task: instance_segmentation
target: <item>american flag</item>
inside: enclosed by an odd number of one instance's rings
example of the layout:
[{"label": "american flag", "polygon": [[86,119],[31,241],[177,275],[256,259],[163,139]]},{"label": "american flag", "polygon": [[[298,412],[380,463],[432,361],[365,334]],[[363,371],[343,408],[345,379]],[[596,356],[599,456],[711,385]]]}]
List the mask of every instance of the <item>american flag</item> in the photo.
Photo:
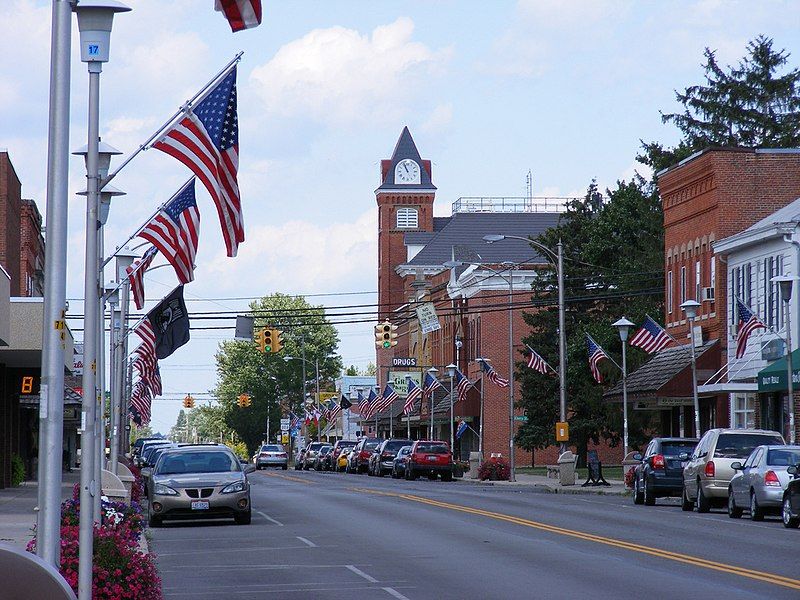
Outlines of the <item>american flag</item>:
[{"label": "american flag", "polygon": [[[154,396],[160,396],[163,392],[160,372],[155,355],[141,345],[136,352],[136,357],[133,362],[133,366],[137,369],[140,375],[140,379],[147,385]],[[139,352],[140,348],[143,351]]]},{"label": "american flag", "polygon": [[586,334],[589,358],[589,365],[593,377],[597,383],[602,383],[603,379],[598,367],[599,362],[604,359],[608,359],[608,357],[600,345],[595,342],[592,337]]},{"label": "american flag", "polygon": [[468,390],[472,387],[472,384],[467,377],[462,374],[460,370],[456,369],[455,374],[456,389],[459,401],[466,401],[467,395]]},{"label": "american flag", "polygon": [[153,356],[155,353],[155,343],[156,339],[152,324],[148,318],[144,318],[134,330],[134,332],[142,341],[142,345],[146,346],[152,349]]},{"label": "american flag", "polygon": [[365,402],[367,403],[366,412],[362,412],[362,415],[365,420],[368,420],[377,413],[377,406],[380,399],[372,388]]},{"label": "american flag", "polygon": [[174,268],[180,283],[185,284],[194,280],[194,264],[198,243],[200,216],[195,197],[195,178],[191,178],[157,213],[138,235],[152,243],[167,259]]},{"label": "american flag", "polygon": [[137,310],[143,310],[145,300],[144,283],[144,274],[150,266],[158,251],[155,246],[151,246],[144,254],[141,259],[137,260],[130,266],[125,269],[128,276],[133,297]]},{"label": "american flag", "polygon": [[405,403],[403,409],[404,415],[409,415],[413,410],[415,402],[423,396],[422,388],[419,387],[411,377],[407,377],[408,386],[408,390]]},{"label": "american flag", "polygon": [[630,340],[630,346],[638,347],[649,353],[657,352],[667,346],[673,340],[666,331],[653,319],[648,315],[646,315],[642,326]]},{"label": "american flag", "polygon": [[442,387],[440,383],[431,373],[427,373],[423,383],[423,398],[427,399],[431,398],[435,389]]},{"label": "american flag", "polygon": [[398,394],[396,392],[391,385],[387,383],[381,395],[380,400],[376,409],[376,412],[382,412],[390,408],[393,402],[399,398]]},{"label": "american flag", "polygon": [[302,421],[300,417],[296,415],[292,412],[290,412],[290,429],[296,429],[300,426]]},{"label": "american flag", "polygon": [[491,382],[498,386],[498,387],[505,388],[509,386],[509,380],[502,378],[492,366],[485,360],[479,360],[480,364],[483,371],[487,376]]},{"label": "american flag", "polygon": [[548,367],[552,370],[552,369],[544,359],[534,350],[529,346],[526,345],[530,353],[530,356],[528,360],[527,366],[532,369],[542,374],[546,374]]},{"label": "american flag", "polygon": [[144,424],[149,423],[151,415],[152,396],[149,388],[143,381],[139,380],[134,385],[131,394],[131,404],[132,406],[140,416],[143,425]]},{"label": "american flag", "polygon": [[235,32],[256,27],[261,24],[262,18],[262,11],[261,0],[215,0],[215,10],[223,12],[230,25],[232,32]]},{"label": "american flag", "polygon": [[188,109],[184,117],[176,123],[154,143],[153,147],[163,151],[176,158],[189,168],[204,184],[217,208],[228,256],[236,256],[239,243],[244,242],[244,225],[237,177],[238,167],[238,127],[235,65],[200,102]]},{"label": "american flag", "polygon": [[751,333],[755,330],[761,328],[766,329],[766,325],[740,300],[736,299],[737,307],[738,322],[737,335],[737,343],[736,358],[742,358],[746,351],[747,341]]},{"label": "american flag", "polygon": [[361,390],[357,390],[357,411],[362,417],[367,418],[365,415],[368,411],[368,407],[369,403],[368,400],[363,397]]},{"label": "american flag", "polygon": [[326,418],[328,422],[334,422],[338,417],[342,409],[338,402],[334,402],[332,401],[329,405],[328,414]]}]

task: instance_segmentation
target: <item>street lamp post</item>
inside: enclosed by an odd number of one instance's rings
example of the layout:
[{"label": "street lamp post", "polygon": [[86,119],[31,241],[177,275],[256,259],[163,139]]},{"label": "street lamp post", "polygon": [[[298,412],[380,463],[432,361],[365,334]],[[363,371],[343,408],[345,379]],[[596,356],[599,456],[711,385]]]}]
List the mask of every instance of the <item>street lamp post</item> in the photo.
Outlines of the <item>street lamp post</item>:
[{"label": "street lamp post", "polygon": [[75,8],[80,36],[81,60],[87,63],[89,75],[89,92],[87,148],[86,162],[87,170],[87,192],[84,299],[84,353],[82,425],[82,455],[80,493],[80,504],[84,509],[80,514],[79,537],[79,572],[78,583],[80,600],[90,600],[92,592],[93,518],[99,517],[86,508],[92,504],[98,482],[94,480],[93,433],[97,404],[97,383],[96,379],[99,293],[97,261],[98,255],[98,212],[100,203],[99,118],[100,76],[103,63],[109,60],[110,37],[115,13],[130,11],[129,7],[116,0],[84,0]]},{"label": "street lamp post", "polygon": [[453,387],[454,379],[457,368],[455,364],[451,363],[446,367],[450,380],[449,410],[449,416],[450,444],[451,454],[454,453],[454,440],[453,421],[454,417]]},{"label": "street lamp post", "polygon": [[794,277],[788,276],[779,276],[772,278],[772,281],[778,283],[781,291],[781,297],[784,303],[785,309],[786,343],[787,369],[787,384],[789,419],[789,444],[796,444],[795,421],[795,408],[793,382],[793,365],[792,352],[791,329],[791,308],[790,303],[793,287]]},{"label": "street lamp post", "polygon": [[622,375],[623,397],[623,444],[624,446],[623,459],[626,457],[629,449],[629,434],[628,413],[627,390],[627,372],[626,355],[627,339],[631,327],[636,325],[623,316],[623,317],[611,325],[618,329],[620,338],[622,343]]},{"label": "street lamp post", "polygon": [[[434,439],[434,392],[435,391],[431,390],[430,395],[430,408],[429,423],[430,421],[429,430],[430,428],[428,437],[432,440]],[[435,367],[432,367],[426,371],[435,379],[439,371]]]},{"label": "street lamp post", "polygon": [[685,312],[689,324],[690,332],[691,358],[693,403],[694,415],[695,436],[700,438],[700,417],[696,369],[696,362],[695,339],[694,324],[700,304],[694,300],[687,300],[680,305],[681,309]]}]

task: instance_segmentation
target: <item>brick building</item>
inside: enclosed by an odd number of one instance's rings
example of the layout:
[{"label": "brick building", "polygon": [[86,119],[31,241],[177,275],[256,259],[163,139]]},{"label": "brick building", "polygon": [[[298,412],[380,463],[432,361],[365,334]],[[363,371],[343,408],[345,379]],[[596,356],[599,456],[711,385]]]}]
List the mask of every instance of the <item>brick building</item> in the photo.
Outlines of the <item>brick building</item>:
[{"label": "brick building", "polygon": [[[714,242],[741,232],[800,196],[800,151],[733,148],[708,148],[691,156],[657,175],[664,216],[665,260],[665,312],[663,316],[666,330],[681,345],[689,344],[689,325],[680,306],[686,300],[693,299],[700,303],[695,329],[701,429],[731,426],[732,403],[738,401],[741,385],[728,379],[728,358],[729,328],[737,328],[727,300],[728,278],[725,258],[715,251]],[[629,399],[637,409],[659,411],[661,415],[660,433],[666,435],[694,435],[690,352],[676,347],[663,351],[629,376]],[[621,387],[617,386],[606,394],[606,398],[621,401]],[[730,282],[741,287],[742,282]]]}]

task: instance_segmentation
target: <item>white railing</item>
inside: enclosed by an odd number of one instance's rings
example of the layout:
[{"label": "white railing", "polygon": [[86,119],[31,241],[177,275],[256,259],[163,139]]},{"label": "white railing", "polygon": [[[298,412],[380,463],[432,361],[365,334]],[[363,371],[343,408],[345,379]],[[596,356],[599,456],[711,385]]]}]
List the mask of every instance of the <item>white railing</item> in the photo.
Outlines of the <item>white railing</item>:
[{"label": "white railing", "polygon": [[578,198],[568,197],[461,197],[452,203],[452,213],[479,212],[545,212],[552,213],[565,212],[567,203]]}]

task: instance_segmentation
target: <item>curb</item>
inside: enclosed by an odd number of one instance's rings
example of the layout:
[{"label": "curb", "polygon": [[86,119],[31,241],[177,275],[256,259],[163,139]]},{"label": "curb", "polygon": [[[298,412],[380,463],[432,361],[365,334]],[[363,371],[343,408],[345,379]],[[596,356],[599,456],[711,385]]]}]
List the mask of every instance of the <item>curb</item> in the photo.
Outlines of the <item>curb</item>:
[{"label": "curb", "polygon": [[586,488],[576,485],[576,487],[556,487],[540,483],[485,481],[462,479],[461,482],[468,485],[479,486],[492,486],[513,488],[532,489],[546,493],[559,494],[582,495],[610,495],[625,496],[630,494],[630,491],[625,489],[602,488],[598,487]]}]

